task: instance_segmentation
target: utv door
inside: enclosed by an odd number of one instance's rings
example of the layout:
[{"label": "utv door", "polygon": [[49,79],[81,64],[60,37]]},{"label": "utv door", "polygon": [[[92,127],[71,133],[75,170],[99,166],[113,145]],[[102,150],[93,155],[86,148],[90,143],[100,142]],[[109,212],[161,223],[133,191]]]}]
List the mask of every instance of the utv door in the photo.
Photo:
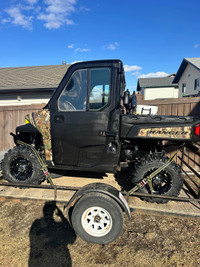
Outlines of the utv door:
[{"label": "utv door", "polygon": [[60,93],[56,98],[56,106],[55,110],[51,112],[51,128],[52,138],[53,160],[54,164],[76,169],[87,169],[99,171],[113,171],[112,168],[116,167],[119,150],[117,143],[115,145],[115,155],[109,155],[114,152],[110,148],[113,143],[113,137],[106,136],[106,134],[110,129],[111,125],[115,124],[115,131],[113,130],[111,135],[118,136],[119,114],[112,116],[111,91],[113,78],[112,68],[107,67],[85,68],[75,70],[69,78]]}]

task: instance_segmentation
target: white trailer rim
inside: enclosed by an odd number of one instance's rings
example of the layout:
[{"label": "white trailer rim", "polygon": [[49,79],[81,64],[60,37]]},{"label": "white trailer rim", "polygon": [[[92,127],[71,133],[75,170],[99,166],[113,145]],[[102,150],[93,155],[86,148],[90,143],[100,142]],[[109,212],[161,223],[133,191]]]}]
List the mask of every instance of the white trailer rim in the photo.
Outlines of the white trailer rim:
[{"label": "white trailer rim", "polygon": [[92,236],[99,237],[100,237],[104,236],[108,234],[112,228],[112,218],[108,211],[101,207],[98,207],[94,206],[96,207],[91,207],[86,210],[85,211],[82,216],[81,219],[82,226],[87,233]]}]

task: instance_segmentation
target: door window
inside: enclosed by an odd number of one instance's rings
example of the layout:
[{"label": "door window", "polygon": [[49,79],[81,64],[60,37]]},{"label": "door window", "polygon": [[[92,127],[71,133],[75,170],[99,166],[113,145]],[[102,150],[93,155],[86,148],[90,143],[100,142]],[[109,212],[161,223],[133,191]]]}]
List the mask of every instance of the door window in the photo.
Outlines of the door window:
[{"label": "door window", "polygon": [[101,68],[97,69],[91,69],[90,77],[90,81],[89,100],[89,110],[93,111],[98,110],[100,110],[105,107],[109,103],[110,83],[110,69],[106,68]]},{"label": "door window", "polygon": [[87,88],[87,70],[85,69],[81,69],[83,70],[78,70],[73,73],[69,81],[64,89],[61,94],[58,100],[58,110],[61,111],[85,111],[86,109]]},{"label": "door window", "polygon": [[[109,102],[110,89],[111,73],[109,68],[98,68],[96,69],[91,69],[89,70],[83,69],[75,71],[72,75],[64,89],[59,97],[58,102],[58,111],[86,111],[86,107],[88,107],[90,111],[100,110],[107,106]],[[88,75],[88,71],[89,71],[90,82],[87,81]],[[89,93],[88,103],[87,101],[87,90]]]}]

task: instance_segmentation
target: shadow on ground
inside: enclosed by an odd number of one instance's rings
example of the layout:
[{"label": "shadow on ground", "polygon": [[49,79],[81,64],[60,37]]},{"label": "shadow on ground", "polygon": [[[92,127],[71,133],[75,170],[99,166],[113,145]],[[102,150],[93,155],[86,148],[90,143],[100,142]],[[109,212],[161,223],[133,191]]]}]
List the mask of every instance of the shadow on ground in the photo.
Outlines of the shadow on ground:
[{"label": "shadow on ground", "polygon": [[59,170],[49,169],[49,170],[53,179],[58,178],[62,176],[78,177],[83,178],[88,178],[103,179],[103,177],[107,177],[108,176],[104,173],[91,172],[81,171],[64,170]]},{"label": "shadow on ground", "polygon": [[123,171],[118,172],[114,175],[116,182],[121,186],[121,190],[123,191],[125,191],[123,190],[128,191],[132,189],[134,185],[133,184],[131,181],[131,177],[129,176],[131,176],[130,171],[126,170],[121,170]]},{"label": "shadow on ground", "polygon": [[43,208],[43,217],[34,221],[31,227],[30,232],[30,246],[29,267],[47,266],[49,267],[72,266],[71,258],[68,247],[68,244],[73,244],[76,239],[76,235],[74,231],[65,217],[54,201],[46,202]]}]

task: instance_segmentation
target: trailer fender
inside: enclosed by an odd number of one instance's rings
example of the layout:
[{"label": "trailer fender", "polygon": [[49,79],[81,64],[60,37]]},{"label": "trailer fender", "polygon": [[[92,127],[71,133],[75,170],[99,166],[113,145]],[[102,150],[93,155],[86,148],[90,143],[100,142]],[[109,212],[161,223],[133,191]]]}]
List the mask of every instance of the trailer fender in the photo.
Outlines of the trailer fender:
[{"label": "trailer fender", "polygon": [[65,208],[68,208],[68,211],[72,206],[76,205],[75,204],[82,196],[92,192],[100,193],[109,196],[119,204],[123,211],[125,211],[127,215],[129,220],[130,220],[130,210],[127,202],[121,192],[114,187],[108,184],[102,183],[92,183],[85,186],[78,190],[70,200]]}]

